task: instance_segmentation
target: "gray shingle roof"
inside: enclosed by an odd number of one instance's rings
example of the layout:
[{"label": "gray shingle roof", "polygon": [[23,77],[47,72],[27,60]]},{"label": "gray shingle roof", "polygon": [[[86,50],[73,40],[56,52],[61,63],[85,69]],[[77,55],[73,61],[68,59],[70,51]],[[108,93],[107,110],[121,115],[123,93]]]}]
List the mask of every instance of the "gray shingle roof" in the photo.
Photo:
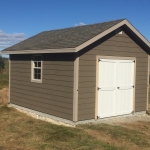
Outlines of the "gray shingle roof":
[{"label": "gray shingle roof", "polygon": [[113,26],[124,20],[125,19],[122,19],[118,20],[100,23],[89,25],[80,26],[62,29],[57,30],[53,30],[42,32],[25,40],[10,47],[3,50],[5,51],[32,50],[53,49],[68,48],[74,48],[89,40],[99,34]]}]

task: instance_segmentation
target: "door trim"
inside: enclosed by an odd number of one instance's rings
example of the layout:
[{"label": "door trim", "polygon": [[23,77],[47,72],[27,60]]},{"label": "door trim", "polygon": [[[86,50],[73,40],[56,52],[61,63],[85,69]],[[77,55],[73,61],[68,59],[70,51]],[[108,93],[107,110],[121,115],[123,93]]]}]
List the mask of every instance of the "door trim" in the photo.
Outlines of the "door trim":
[{"label": "door trim", "polygon": [[10,86],[11,82],[11,60],[9,55],[9,91],[8,100],[8,104],[9,104],[11,99],[10,96],[11,84]]},{"label": "door trim", "polygon": [[99,119],[98,118],[98,90],[97,90],[99,78],[98,79],[99,75],[99,64],[98,60],[101,59],[112,59],[116,60],[114,59],[119,60],[133,60],[135,61],[134,68],[134,79],[133,83],[134,82],[133,97],[133,112],[132,112],[134,115],[135,111],[135,95],[136,81],[136,58],[134,57],[126,57],[112,56],[107,56],[97,55],[96,58],[96,84],[95,91],[96,89],[95,96],[95,120]]},{"label": "door trim", "polygon": [[150,65],[149,67],[150,58],[148,54],[148,65],[147,78],[147,99],[146,110],[148,110],[149,102],[149,74],[150,68],[149,70]]}]

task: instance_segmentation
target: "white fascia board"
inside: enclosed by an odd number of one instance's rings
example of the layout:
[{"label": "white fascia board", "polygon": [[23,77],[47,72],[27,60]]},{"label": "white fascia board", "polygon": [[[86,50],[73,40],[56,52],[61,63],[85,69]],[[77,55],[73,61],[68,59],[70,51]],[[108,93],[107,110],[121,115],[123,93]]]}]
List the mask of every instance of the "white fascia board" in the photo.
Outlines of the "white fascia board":
[{"label": "white fascia board", "polygon": [[28,50],[14,51],[1,51],[2,54],[32,54],[39,53],[37,54],[44,53],[68,53],[72,52],[70,53],[75,52],[75,48],[65,48],[63,49],[50,49],[36,50]]},{"label": "white fascia board", "polygon": [[140,38],[144,43],[150,47],[150,44],[148,40],[137,30],[126,20],[124,20],[119,23],[108,29],[101,33],[89,40],[82,44],[75,48],[77,49],[75,51],[77,52],[89,45],[103,37],[115,30],[124,25],[126,25]]}]

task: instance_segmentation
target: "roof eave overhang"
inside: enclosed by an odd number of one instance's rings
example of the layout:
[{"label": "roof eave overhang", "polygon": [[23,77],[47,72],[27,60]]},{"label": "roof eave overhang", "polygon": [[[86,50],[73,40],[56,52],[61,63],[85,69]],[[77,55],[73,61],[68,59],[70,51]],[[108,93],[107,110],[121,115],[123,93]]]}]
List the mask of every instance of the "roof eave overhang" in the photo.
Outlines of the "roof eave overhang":
[{"label": "roof eave overhang", "polygon": [[124,25],[125,25],[138,37],[139,37],[140,40],[149,47],[150,47],[150,43],[149,42],[135,27],[130,23],[126,20],[124,20],[119,23],[115,25],[101,33],[89,40],[84,43],[83,43],[75,48],[70,48],[56,49],[34,50],[28,50],[12,51],[1,51],[2,54],[26,54],[43,53],[70,53],[77,52],[93,43],[98,40],[115,30]]},{"label": "roof eave overhang", "polygon": [[37,54],[46,53],[71,53],[75,52],[75,48],[66,48],[62,49],[49,49],[35,50],[28,50],[14,51],[1,51],[1,54],[34,54],[37,53],[35,54],[39,53]]}]

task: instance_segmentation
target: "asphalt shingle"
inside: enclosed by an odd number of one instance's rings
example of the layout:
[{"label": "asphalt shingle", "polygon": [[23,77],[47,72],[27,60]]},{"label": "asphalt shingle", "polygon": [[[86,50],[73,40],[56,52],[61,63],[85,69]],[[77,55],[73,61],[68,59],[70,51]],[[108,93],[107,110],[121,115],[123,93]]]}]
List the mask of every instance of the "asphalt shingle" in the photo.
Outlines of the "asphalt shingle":
[{"label": "asphalt shingle", "polygon": [[110,28],[115,25],[124,20],[125,19],[122,19],[118,20],[100,23],[89,25],[80,26],[62,29],[46,31],[40,33],[27,39],[8,48],[4,49],[4,51],[9,51],[34,50],[51,49],[70,48],[74,48],[89,40],[99,34]]}]

